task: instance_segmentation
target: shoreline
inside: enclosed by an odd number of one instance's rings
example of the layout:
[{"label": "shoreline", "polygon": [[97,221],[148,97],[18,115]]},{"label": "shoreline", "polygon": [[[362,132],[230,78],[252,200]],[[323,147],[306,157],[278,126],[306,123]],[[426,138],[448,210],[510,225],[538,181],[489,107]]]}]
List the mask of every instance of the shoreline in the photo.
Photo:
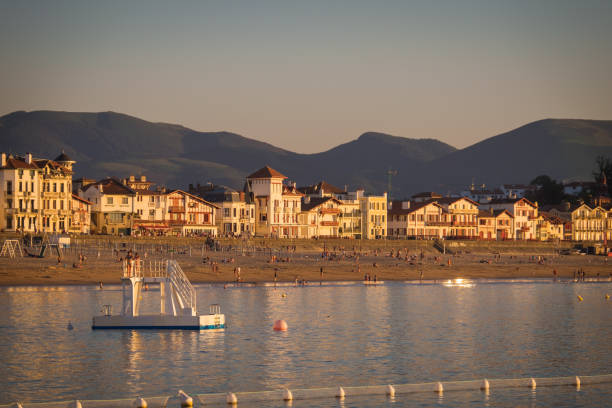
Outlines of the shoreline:
[{"label": "shoreline", "polygon": [[[180,241],[176,239],[153,243],[147,240],[112,241],[87,236],[86,239],[75,239],[72,247],[63,251],[61,258],[49,253],[43,258],[30,257],[0,258],[0,287],[22,286],[75,285],[121,284],[121,259],[126,256],[128,248],[140,254],[145,266],[164,259],[176,259],[192,283],[228,285],[236,283],[239,267],[241,282],[256,285],[273,284],[275,280],[280,284],[291,285],[304,280],[316,286],[320,282],[364,282],[364,275],[369,275],[372,281],[444,281],[461,278],[498,280],[509,279],[548,279],[573,280],[578,270],[584,271],[588,280],[598,278],[602,281],[612,278],[612,258],[593,255],[576,255],[572,250],[573,243],[510,242],[482,241],[448,242],[448,247],[454,254],[443,254],[436,250],[431,241],[378,241],[354,242],[343,240],[310,241],[256,240],[247,241],[229,239],[219,240],[220,248],[216,251],[202,247],[202,242],[191,240]],[[561,250],[571,254],[561,256]]]}]

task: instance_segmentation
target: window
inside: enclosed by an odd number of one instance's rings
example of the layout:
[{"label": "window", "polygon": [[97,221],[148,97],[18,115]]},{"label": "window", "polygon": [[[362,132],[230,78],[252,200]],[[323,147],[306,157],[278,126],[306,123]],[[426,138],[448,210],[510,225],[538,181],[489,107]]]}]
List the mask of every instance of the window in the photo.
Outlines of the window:
[{"label": "window", "polygon": [[64,183],[60,183],[60,192],[63,193],[64,191]]},{"label": "window", "polygon": [[60,209],[63,210],[64,208],[64,201],[62,200],[60,200]]},{"label": "window", "polygon": [[33,179],[35,176],[35,172],[34,170],[30,170],[30,177]]},{"label": "window", "polygon": [[53,209],[56,209],[56,200],[53,200]]},{"label": "window", "polygon": [[229,217],[230,215],[230,209],[228,208],[224,208],[224,217]]},{"label": "window", "polygon": [[53,183],[53,192],[57,192],[57,184],[55,183]]},{"label": "window", "polygon": [[150,210],[149,213],[150,216],[153,217],[155,216],[155,210]]},{"label": "window", "polygon": [[6,185],[7,194],[12,194],[12,181],[8,181],[7,180]]},{"label": "window", "polygon": [[19,185],[19,192],[22,192],[23,190],[22,183],[20,180]]},{"label": "window", "polygon": [[122,200],[122,205],[128,205],[128,197],[123,197]]},{"label": "window", "polygon": [[124,214],[122,213],[110,213],[109,216],[109,222],[112,223],[122,223],[123,221]]},{"label": "window", "polygon": [[107,197],[107,204],[112,205],[113,203],[113,197]]},{"label": "window", "polygon": [[34,192],[34,182],[31,182],[31,190],[29,191]]}]

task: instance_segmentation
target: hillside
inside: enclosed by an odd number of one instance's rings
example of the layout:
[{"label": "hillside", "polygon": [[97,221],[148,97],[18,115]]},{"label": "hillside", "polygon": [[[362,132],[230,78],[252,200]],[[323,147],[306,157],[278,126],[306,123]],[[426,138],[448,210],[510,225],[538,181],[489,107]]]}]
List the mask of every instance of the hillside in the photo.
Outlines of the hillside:
[{"label": "hillside", "polygon": [[546,174],[558,180],[573,178],[590,179],[595,166],[595,158],[599,155],[612,157],[612,121],[604,121],[569,119],[547,119],[534,122],[500,135],[489,138],[466,148],[429,162],[424,168],[425,184],[443,192],[447,189],[457,190],[468,186],[473,178],[477,184],[485,184],[497,187],[502,183],[527,183],[538,175]]},{"label": "hillside", "polygon": [[417,191],[434,190],[444,193],[463,190],[474,179],[476,183],[497,186],[502,183],[527,183],[537,175],[547,174],[556,179],[575,178],[590,179],[596,155],[612,156],[612,121],[550,119],[534,122],[500,135],[492,137],[461,150],[434,139],[414,139],[371,132],[365,133],[355,140],[317,154],[299,154],[229,132],[199,132],[178,125],[148,122],[131,116],[112,112],[86,113],[37,111],[33,112],[16,112],[0,117],[0,150],[8,152],[31,152],[38,157],[55,157],[62,149],[77,162],[75,175],[98,179],[107,176],[145,175],[160,184],[184,188],[191,183],[215,182],[241,188],[246,175],[267,163],[301,185],[316,182],[322,179],[339,186],[362,187],[374,193],[387,190],[387,170],[393,169],[399,172],[393,179],[394,197],[406,197]]},{"label": "hillside", "polygon": [[271,145],[228,132],[199,132],[177,125],[149,122],[126,115],[112,112],[94,113],[79,113],[46,111],[24,112],[19,111],[0,117],[0,150],[20,153],[29,152],[41,157],[55,157],[62,149],[76,161],[76,177],[83,176],[94,178],[146,174],[150,179],[162,184],[184,188],[190,183],[211,181],[241,188],[244,177],[254,170],[267,164],[286,174],[299,184],[311,183],[323,179],[339,185],[361,186],[371,191],[384,191],[386,186],[386,172],[391,166],[402,174],[411,174],[426,162],[453,152],[456,148],[436,140],[405,138],[370,132],[353,141],[321,153],[305,155],[281,149]]}]

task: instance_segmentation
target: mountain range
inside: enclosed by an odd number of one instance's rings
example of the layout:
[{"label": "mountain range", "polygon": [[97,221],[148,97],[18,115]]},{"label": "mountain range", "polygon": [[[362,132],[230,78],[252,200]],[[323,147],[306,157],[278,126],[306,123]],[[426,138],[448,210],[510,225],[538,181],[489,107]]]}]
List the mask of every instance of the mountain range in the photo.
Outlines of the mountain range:
[{"label": "mountain range", "polygon": [[212,182],[241,189],[246,175],[268,164],[300,185],[313,184],[321,180],[350,189],[361,187],[372,193],[386,192],[389,170],[398,171],[392,177],[392,197],[401,199],[419,191],[457,192],[467,187],[472,181],[494,187],[504,183],[526,183],[542,173],[559,180],[568,178],[590,180],[597,155],[612,157],[612,121],[569,119],[547,119],[530,123],[506,133],[491,137],[461,150],[435,139],[418,139],[368,132],[349,142],[320,153],[302,154],[286,150],[230,132],[200,132],[179,125],[150,122],[116,112],[84,113],[49,111],[18,111],[0,117],[0,150],[20,154],[31,152],[36,157],[53,158],[63,151],[76,161],[75,177],[101,178],[111,176],[145,175],[158,184],[184,189],[189,184]]}]

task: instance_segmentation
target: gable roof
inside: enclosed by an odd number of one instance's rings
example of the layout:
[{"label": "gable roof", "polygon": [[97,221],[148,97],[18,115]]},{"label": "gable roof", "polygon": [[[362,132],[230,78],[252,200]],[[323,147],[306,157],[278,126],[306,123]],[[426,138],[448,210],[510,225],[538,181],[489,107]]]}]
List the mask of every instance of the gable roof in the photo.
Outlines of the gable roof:
[{"label": "gable roof", "polygon": [[200,197],[179,189],[174,189],[176,190],[171,190],[166,193],[166,195],[171,195],[169,194],[177,193],[185,195],[195,200],[210,206],[217,209],[221,208],[219,206],[204,199]]},{"label": "gable roof", "polygon": [[266,165],[266,166],[256,171],[247,177],[248,179],[261,178],[281,178],[285,179],[288,178],[279,172]]},{"label": "gable roof", "polygon": [[34,160],[29,164],[27,163],[25,159],[18,157],[9,156],[6,160],[6,165],[1,168],[4,169],[39,169]]},{"label": "gable roof", "polygon": [[135,195],[135,191],[132,189],[122,184],[121,182],[114,178],[105,178],[107,179],[100,180],[94,183],[89,184],[82,188],[84,192],[91,188],[99,186],[102,187],[101,194],[114,195]]},{"label": "gable roof", "polygon": [[409,214],[429,205],[433,205],[438,207],[444,211],[444,208],[435,200],[431,201],[419,202],[410,202],[410,208],[405,209],[401,207],[401,202],[396,202],[399,203],[399,207],[395,205],[395,201],[392,207],[388,211],[388,215],[404,215]]},{"label": "gable roof", "polygon": [[82,202],[89,205],[93,205],[93,203],[73,193],[72,196],[72,198]]},{"label": "gable roof", "polygon": [[436,199],[430,200],[428,201],[430,202],[435,201],[442,205],[449,205],[461,200],[465,200],[471,203],[476,206],[480,205],[479,204],[473,200],[467,197],[444,197]]},{"label": "gable roof", "polygon": [[338,204],[342,204],[340,201],[332,197],[312,197],[309,202],[302,202],[301,206],[301,210],[304,211],[309,211],[329,201],[332,201],[337,203]]},{"label": "gable roof", "polygon": [[338,194],[343,194],[347,192],[343,190],[326,182],[323,180],[318,183],[314,185],[306,186],[297,188],[299,191],[305,194],[315,194],[321,192],[325,193]]}]

